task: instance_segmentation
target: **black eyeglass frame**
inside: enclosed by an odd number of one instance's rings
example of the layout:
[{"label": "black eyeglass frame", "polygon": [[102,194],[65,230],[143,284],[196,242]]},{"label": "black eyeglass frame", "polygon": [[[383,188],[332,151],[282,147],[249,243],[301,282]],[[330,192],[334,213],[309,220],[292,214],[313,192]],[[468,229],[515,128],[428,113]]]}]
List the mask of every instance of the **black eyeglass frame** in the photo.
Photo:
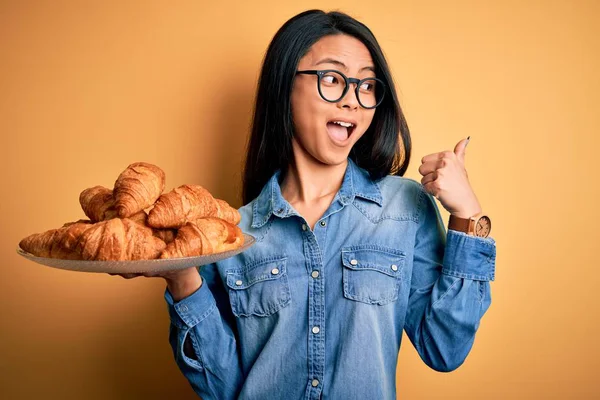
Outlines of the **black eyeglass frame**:
[{"label": "black eyeglass frame", "polygon": [[[342,100],[347,93],[351,83],[357,84],[354,90],[356,97],[362,108],[369,109],[373,109],[380,105],[382,102],[386,92],[386,86],[383,81],[375,77],[371,77],[360,79],[348,77],[338,70],[329,69],[325,70],[308,70],[296,71],[296,74],[317,75],[318,77],[317,85],[320,96],[326,101],[332,103],[336,103]],[[328,100],[323,94],[321,90],[321,80],[328,72],[333,72],[339,74],[345,80],[345,87],[340,97],[336,100]],[[383,91],[379,100],[373,107],[367,107],[360,101],[359,88],[363,82],[367,81],[369,80],[375,80],[381,87]]]}]

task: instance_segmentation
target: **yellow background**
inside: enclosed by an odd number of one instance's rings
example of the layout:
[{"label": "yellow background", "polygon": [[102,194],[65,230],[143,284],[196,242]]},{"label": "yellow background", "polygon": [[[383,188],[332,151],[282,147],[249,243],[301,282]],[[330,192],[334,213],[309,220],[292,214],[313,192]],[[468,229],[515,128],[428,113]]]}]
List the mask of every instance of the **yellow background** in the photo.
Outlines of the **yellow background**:
[{"label": "yellow background", "polygon": [[166,173],[168,190],[184,183],[201,183],[215,195],[239,207],[240,174],[256,82],[263,53],[276,30],[290,17],[308,8],[341,9],[369,25],[388,57],[414,141],[413,161],[406,176],[421,179],[417,171],[422,155],[450,149],[463,137],[472,136],[466,157],[470,180],[484,208],[493,218],[492,233],[498,244],[496,281],[492,283],[492,305],[483,319],[470,355],[458,370],[444,375],[424,365],[405,335],[399,358],[398,389],[402,399],[497,399],[592,398],[600,395],[598,333],[600,275],[598,257],[598,170],[600,123],[600,1],[305,1],[299,2],[161,1],[112,1],[0,1],[0,85],[1,179],[0,398],[93,399],[192,399],[196,397],[175,365],[167,340],[168,324],[162,280],[139,278],[130,281],[107,275],[64,271],[41,266],[19,257],[15,251],[20,238],[84,217],[77,200],[82,189],[99,184],[111,187],[118,174],[131,162],[146,161],[159,165]]}]

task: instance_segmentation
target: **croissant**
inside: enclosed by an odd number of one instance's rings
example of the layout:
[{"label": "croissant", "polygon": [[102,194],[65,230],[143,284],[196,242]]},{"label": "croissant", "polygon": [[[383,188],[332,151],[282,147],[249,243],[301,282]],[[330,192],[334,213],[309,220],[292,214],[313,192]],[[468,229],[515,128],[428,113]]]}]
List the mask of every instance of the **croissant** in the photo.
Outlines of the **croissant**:
[{"label": "croissant", "polygon": [[75,222],[67,223],[62,227],[57,229],[52,229],[42,233],[33,234],[20,241],[19,246],[25,251],[39,257],[45,257],[65,259],[81,259],[81,254],[77,248],[78,243],[83,233],[93,226],[89,221],[79,221]]},{"label": "croissant", "polygon": [[172,229],[162,229],[152,228],[153,234],[156,237],[162,240],[167,244],[171,243],[175,239],[177,232],[176,230]]},{"label": "croissant", "polygon": [[64,229],[61,233],[55,236],[52,247],[50,256],[54,258],[78,260],[82,259],[81,253],[78,250],[77,246],[84,232],[91,228],[94,224],[83,222],[77,222],[73,223],[68,223],[66,227],[61,228],[59,232]]},{"label": "croissant", "polygon": [[128,219],[113,218],[109,220],[100,222],[95,224],[89,229],[84,232],[79,241],[77,246],[84,260],[131,260],[152,259],[157,258],[166,246],[165,242],[153,236],[151,229]]},{"label": "croissant", "polygon": [[204,187],[197,185],[183,185],[160,196],[152,209],[149,213],[148,220],[149,225],[156,228],[177,228],[197,219],[202,217],[216,215],[217,211],[217,203],[211,194]]},{"label": "croissant", "polygon": [[189,223],[178,230],[175,240],[167,246],[160,256],[161,259],[206,255],[235,249],[243,245],[244,241],[243,234],[239,227],[221,219],[209,217],[197,220],[195,223]]},{"label": "croissant", "polygon": [[115,203],[112,190],[101,186],[94,186],[81,192],[79,199],[82,209],[91,221],[98,222],[108,219],[118,217],[117,211],[115,208]]},{"label": "croissant", "polygon": [[[113,191],[101,186],[94,186],[96,187],[88,188],[81,192],[79,200],[84,212],[90,219],[93,223],[119,217],[115,206],[115,201],[113,195]],[[128,218],[143,225],[146,225],[147,215],[145,211],[141,210]]]},{"label": "croissant", "polygon": [[228,205],[225,201],[215,199],[208,190],[199,185],[183,185],[160,196],[153,207],[148,216],[148,225],[157,228],[180,228],[189,222],[193,222],[200,218],[213,217],[220,217],[235,225],[239,224],[240,217],[239,212]]},{"label": "croissant", "polygon": [[67,227],[71,225],[79,223],[92,224],[93,222],[89,220],[85,219],[79,219],[79,220],[71,222],[64,223],[62,227]]},{"label": "croissant", "polygon": [[165,174],[163,170],[156,166],[148,163],[138,162],[130,165],[120,174],[115,183],[114,188],[115,207],[120,218],[125,218],[130,217],[154,204],[165,188]]},{"label": "croissant", "polygon": [[19,245],[22,250],[29,253],[39,257],[50,257],[50,254],[55,237],[58,233],[60,236],[59,229],[52,229],[42,233],[36,233],[28,236],[20,241]]},{"label": "croissant", "polygon": [[142,210],[129,217],[130,220],[142,225],[143,226],[147,226],[147,218],[148,216],[144,210]]},{"label": "croissant", "polygon": [[218,206],[218,210],[217,217],[225,220],[233,225],[237,225],[241,221],[241,217],[240,213],[236,209],[232,207],[225,201],[220,199],[216,199],[217,204]]}]

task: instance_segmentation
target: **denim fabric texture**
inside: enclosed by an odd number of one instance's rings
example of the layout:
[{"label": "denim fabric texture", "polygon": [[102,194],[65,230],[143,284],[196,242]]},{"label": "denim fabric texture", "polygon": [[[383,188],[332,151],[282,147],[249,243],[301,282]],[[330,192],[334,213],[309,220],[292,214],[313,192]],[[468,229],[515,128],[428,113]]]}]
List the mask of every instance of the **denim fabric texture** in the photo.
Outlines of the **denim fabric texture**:
[{"label": "denim fabric texture", "polygon": [[[342,185],[328,209],[312,230],[282,196],[279,184],[280,172],[274,175],[256,199],[240,209],[242,230],[256,238],[257,242],[242,254],[199,269],[204,281],[202,287],[187,298],[175,303],[169,292],[165,292],[171,323],[169,338],[177,364],[198,395],[205,399],[395,399],[397,358],[404,330],[424,362],[435,371],[448,372],[460,367],[470,351],[481,319],[491,304],[490,281],[494,281],[496,245],[492,238],[479,238],[453,231],[446,232],[434,199],[413,179],[389,176],[375,182],[350,159]],[[191,358],[183,352],[185,338],[192,342],[194,353]]]}]

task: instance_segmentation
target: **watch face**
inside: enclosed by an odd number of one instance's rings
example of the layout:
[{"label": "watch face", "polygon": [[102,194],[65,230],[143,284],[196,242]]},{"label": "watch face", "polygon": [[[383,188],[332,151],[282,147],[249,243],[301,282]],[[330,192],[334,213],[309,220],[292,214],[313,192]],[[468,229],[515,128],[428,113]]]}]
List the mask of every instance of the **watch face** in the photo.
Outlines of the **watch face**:
[{"label": "watch face", "polygon": [[475,235],[479,237],[486,237],[490,234],[491,228],[491,222],[490,218],[486,216],[482,216],[477,222],[477,223],[475,227]]}]

